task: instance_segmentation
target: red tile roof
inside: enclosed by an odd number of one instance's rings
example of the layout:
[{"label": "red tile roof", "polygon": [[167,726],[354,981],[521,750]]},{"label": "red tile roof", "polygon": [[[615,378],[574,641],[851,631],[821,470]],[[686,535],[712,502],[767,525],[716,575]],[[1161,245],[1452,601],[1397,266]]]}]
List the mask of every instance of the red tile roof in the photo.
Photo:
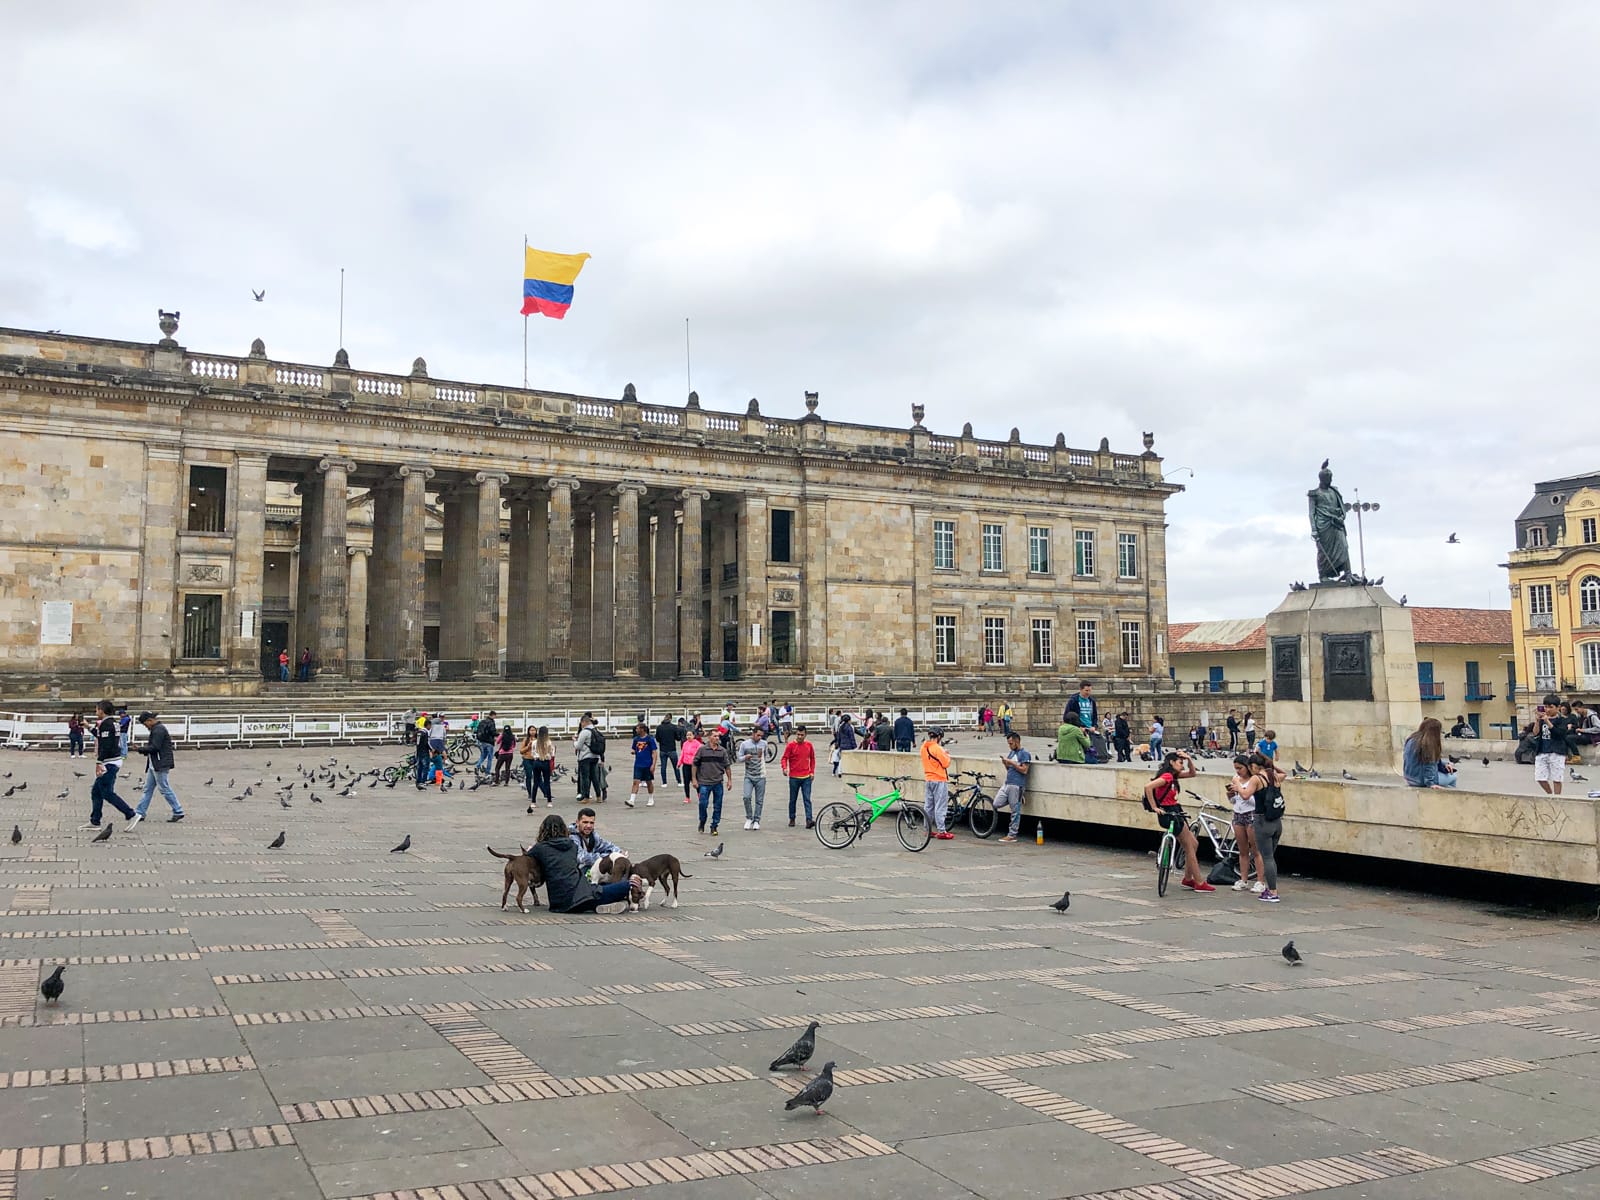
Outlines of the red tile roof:
[{"label": "red tile roof", "polygon": [[[1513,641],[1510,610],[1413,607],[1409,609],[1412,616],[1414,639],[1418,645],[1458,644],[1510,646]],[[1170,652],[1212,654],[1239,651],[1259,651],[1265,648],[1265,622],[1233,621],[1169,622]]]},{"label": "red tile roof", "polygon": [[1250,622],[1235,621],[1189,622],[1169,623],[1168,630],[1173,653],[1222,653],[1240,651],[1262,651],[1266,647],[1264,621]]}]

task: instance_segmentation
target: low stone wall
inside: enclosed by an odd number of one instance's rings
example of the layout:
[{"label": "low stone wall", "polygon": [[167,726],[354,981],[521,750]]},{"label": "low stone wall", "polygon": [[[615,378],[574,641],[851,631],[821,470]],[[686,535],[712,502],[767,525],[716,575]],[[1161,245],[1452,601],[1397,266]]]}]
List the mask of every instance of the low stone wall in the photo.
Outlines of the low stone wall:
[{"label": "low stone wall", "polygon": [[[1468,759],[1486,757],[1494,761],[1512,761],[1518,742],[1507,739],[1477,739],[1445,738],[1442,743],[1446,754]],[[1600,746],[1580,746],[1579,753],[1585,764],[1600,763]]]},{"label": "low stone wall", "polygon": [[[1516,796],[1460,790],[1438,790],[1326,780],[1289,782],[1284,843],[1293,848],[1351,854],[1396,862],[1396,877],[1404,875],[1403,863],[1423,863],[1591,885],[1600,883],[1600,825],[1596,801],[1579,796]],[[1152,771],[1108,766],[1077,766],[1040,762],[1031,772],[1024,814],[1149,832],[1152,849],[1158,839],[1153,817],[1144,810],[1139,799]],[[842,765],[846,774],[923,776],[917,755],[846,752]],[[1185,785],[1216,804],[1226,804],[1225,773],[1203,773]],[[951,768],[1000,773],[997,755],[956,755]],[[920,796],[919,784],[907,784],[907,796]]]}]

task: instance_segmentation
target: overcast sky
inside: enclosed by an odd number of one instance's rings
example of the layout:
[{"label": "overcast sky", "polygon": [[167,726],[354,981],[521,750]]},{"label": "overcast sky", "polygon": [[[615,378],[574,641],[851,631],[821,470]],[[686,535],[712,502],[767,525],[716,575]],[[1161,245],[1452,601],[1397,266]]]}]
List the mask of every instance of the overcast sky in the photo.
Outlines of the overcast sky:
[{"label": "overcast sky", "polygon": [[1589,3],[1496,4],[750,3],[202,3],[108,0],[7,6],[0,137],[0,324],[154,341],[157,305],[183,311],[180,340],[195,350],[242,354],[257,335],[275,358],[328,364],[337,345],[339,267],[348,268],[344,341],[356,366],[403,373],[420,353],[436,377],[515,384],[522,377],[521,244],[592,254],[568,319],[529,327],[534,385],[613,397],[631,380],[647,402],[681,403],[685,393],[684,317],[692,317],[694,384],[707,407],[801,416],[804,390],[821,392],[821,416],[903,426],[919,400],[933,429],[1052,441],[1138,452],[1143,429],[1188,489],[1168,506],[1172,620],[1262,614],[1315,569],[1303,497],[1327,455],[1345,492],[1381,502],[1367,535],[1368,571],[1417,604],[1503,606],[1511,522],[1539,479],[1600,469],[1600,336],[1596,335],[1600,6]]}]

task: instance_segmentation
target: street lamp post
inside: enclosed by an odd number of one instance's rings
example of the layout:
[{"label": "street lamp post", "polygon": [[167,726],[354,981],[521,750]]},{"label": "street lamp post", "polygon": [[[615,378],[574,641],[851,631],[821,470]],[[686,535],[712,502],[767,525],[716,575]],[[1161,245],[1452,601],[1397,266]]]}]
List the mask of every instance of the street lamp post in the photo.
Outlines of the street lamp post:
[{"label": "street lamp post", "polygon": [[1364,551],[1364,533],[1362,519],[1363,513],[1379,511],[1381,505],[1377,502],[1361,502],[1358,489],[1352,491],[1355,502],[1348,502],[1344,504],[1345,512],[1355,512],[1358,528],[1358,544],[1362,579],[1366,580],[1366,573]]}]

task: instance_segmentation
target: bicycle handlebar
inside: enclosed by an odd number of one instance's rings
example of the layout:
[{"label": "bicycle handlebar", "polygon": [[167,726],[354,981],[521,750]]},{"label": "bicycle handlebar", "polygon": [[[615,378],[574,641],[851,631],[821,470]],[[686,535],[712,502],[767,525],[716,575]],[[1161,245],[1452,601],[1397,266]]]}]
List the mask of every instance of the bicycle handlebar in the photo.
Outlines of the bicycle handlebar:
[{"label": "bicycle handlebar", "polygon": [[1183,792],[1199,802],[1202,809],[1208,808],[1220,811],[1231,811],[1230,807],[1209,800],[1195,792],[1191,789],[1185,788]]}]

